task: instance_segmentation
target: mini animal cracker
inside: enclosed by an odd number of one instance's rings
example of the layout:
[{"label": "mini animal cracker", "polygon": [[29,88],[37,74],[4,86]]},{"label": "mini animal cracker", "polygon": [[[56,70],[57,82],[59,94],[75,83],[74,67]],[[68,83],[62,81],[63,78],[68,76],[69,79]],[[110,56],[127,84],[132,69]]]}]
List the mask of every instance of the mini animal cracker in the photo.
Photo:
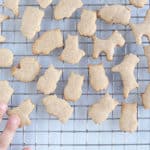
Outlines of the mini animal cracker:
[{"label": "mini animal cracker", "polygon": [[120,64],[115,66],[112,68],[112,72],[119,72],[121,76],[124,88],[123,92],[124,96],[124,98],[127,98],[131,90],[132,90],[138,87],[138,84],[135,78],[134,74],[134,70],[136,66],[139,61],[139,58],[137,56],[133,54],[128,54],[130,55],[126,55],[123,60]]},{"label": "mini animal cracker", "polygon": [[39,74],[40,68],[40,66],[38,62],[35,58],[29,57],[25,57],[21,59],[19,64],[16,66],[12,68],[12,75],[18,80],[24,82],[29,82],[35,79],[35,77]]},{"label": "mini animal cracker", "polygon": [[17,107],[7,111],[8,116],[14,115],[18,115],[20,119],[21,122],[20,123],[19,127],[21,128],[27,125],[30,125],[31,124],[31,120],[30,120],[29,116],[33,110],[35,106],[34,105],[31,101],[32,100],[28,99],[24,101]]},{"label": "mini animal cracker", "polygon": [[107,94],[104,96],[99,100],[97,102],[90,106],[88,112],[88,116],[97,124],[99,124],[106,120],[111,112],[115,109],[115,107],[119,104],[117,100],[115,100],[108,94]]},{"label": "mini animal cracker", "polygon": [[149,29],[150,23],[150,10],[147,11],[147,12],[143,23],[136,24],[132,23],[130,23],[130,26],[132,30],[137,44],[141,44],[142,42],[142,38],[143,36],[147,36],[150,42],[150,27]]},{"label": "mini animal cracker", "polygon": [[133,131],[137,130],[138,123],[137,120],[137,103],[130,103],[132,104],[123,103],[122,106],[121,111],[120,124],[120,128],[122,131],[129,132],[135,132]]},{"label": "mini animal cracker", "polygon": [[148,64],[148,69],[150,73],[150,46],[145,46],[144,49],[144,53],[147,58]]},{"label": "mini animal cracker", "polygon": [[45,9],[46,8],[51,4],[52,0],[37,0],[37,1],[39,4],[41,8]]},{"label": "mini animal cracker", "polygon": [[28,39],[32,39],[35,35],[36,33],[40,31],[40,26],[42,19],[44,15],[44,14],[43,10],[38,9],[40,8],[28,6],[25,10],[22,18],[21,29],[21,31],[26,38]]},{"label": "mini animal cracker", "polygon": [[65,47],[62,53],[59,58],[61,58],[59,59],[68,63],[74,64],[79,63],[79,62],[81,59],[85,54],[86,53],[82,50],[78,48],[78,36],[76,36],[68,35],[68,36],[65,43]]},{"label": "mini animal cracker", "polygon": [[57,48],[59,48],[63,46],[63,39],[61,31],[58,29],[54,29],[56,30],[47,31],[40,36],[35,42],[33,45],[32,50],[33,54],[42,54],[46,55],[50,53],[52,51]]},{"label": "mini animal cracker", "polygon": [[63,123],[66,123],[71,116],[73,112],[73,108],[64,100],[59,98],[55,95],[53,95],[45,97],[42,101],[44,106],[45,106],[46,110],[49,114],[53,115],[57,118]]},{"label": "mini animal cracker", "polygon": [[57,84],[57,83],[59,80],[61,76],[62,72],[62,70],[55,69],[53,66],[50,66],[45,72],[43,76],[40,77],[37,83],[37,89],[43,93],[46,94],[50,94],[54,92],[56,88]]},{"label": "mini animal cracker", "polygon": [[136,7],[140,8],[144,7],[144,6],[147,2],[147,0],[130,0],[130,4],[134,5]]},{"label": "mini animal cracker", "polygon": [[144,93],[142,95],[142,102],[144,106],[145,109],[150,109],[150,84],[149,84],[146,89]]},{"label": "mini animal cracker", "polygon": [[97,91],[97,92],[103,90],[107,88],[109,83],[109,80],[105,72],[104,67],[102,64],[99,64],[95,65],[89,65],[89,69],[90,83],[93,89]]},{"label": "mini animal cracker", "polygon": [[15,16],[18,16],[19,14],[19,4],[20,0],[4,0],[4,2],[3,6],[9,9],[13,12]]},{"label": "mini animal cracker", "polygon": [[0,81],[0,103],[5,103],[6,105],[9,101],[14,91],[12,87],[10,86],[8,81],[4,80],[5,81]]},{"label": "mini animal cracker", "polygon": [[0,24],[4,21],[10,18],[9,17],[9,16],[2,14],[0,14]]},{"label": "mini animal cracker", "polygon": [[74,101],[74,102],[78,100],[80,97],[82,93],[82,87],[84,79],[84,76],[82,76],[73,72],[72,71],[69,77],[68,82],[64,90],[64,96],[65,100],[70,101]]},{"label": "mini animal cracker", "polygon": [[81,35],[91,37],[89,36],[93,36],[93,35],[96,31],[96,18],[97,20],[96,12],[94,11],[83,9],[80,20],[77,26],[78,30],[80,34]]},{"label": "mini animal cracker", "polygon": [[118,46],[122,47],[125,43],[125,39],[123,37],[118,31],[114,31],[110,37],[107,37],[109,38],[105,40],[97,38],[95,35],[93,38],[94,45],[93,48],[93,58],[98,58],[99,54],[103,53],[102,52],[106,53],[107,59],[107,60],[111,61],[113,60],[114,50],[116,46]]},{"label": "mini animal cracker", "polygon": [[131,17],[131,12],[129,8],[125,6],[121,5],[113,5],[109,6],[107,5],[105,6],[98,11],[98,17],[102,19],[108,23],[111,24],[117,24],[128,25]]},{"label": "mini animal cracker", "polygon": [[72,16],[72,15],[78,8],[82,7],[83,4],[81,0],[60,0],[58,4],[56,6],[54,10],[54,15],[55,19],[59,20],[64,18],[68,18]]},{"label": "mini animal cracker", "polygon": [[0,67],[10,67],[13,63],[13,53],[8,49],[4,48],[0,48]]}]

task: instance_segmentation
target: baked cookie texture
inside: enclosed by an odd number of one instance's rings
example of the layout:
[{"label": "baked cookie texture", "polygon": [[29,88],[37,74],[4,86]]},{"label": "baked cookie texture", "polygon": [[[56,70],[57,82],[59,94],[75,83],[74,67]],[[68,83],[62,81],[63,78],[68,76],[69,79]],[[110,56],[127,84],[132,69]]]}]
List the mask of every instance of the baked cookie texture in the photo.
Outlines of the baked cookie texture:
[{"label": "baked cookie texture", "polygon": [[70,117],[71,117],[73,112],[73,108],[69,105],[69,103],[64,100],[59,98],[55,95],[51,95],[46,97],[42,100],[44,107],[45,105],[46,110],[50,115],[54,115],[57,118],[63,123],[66,123]]},{"label": "baked cookie texture", "polygon": [[150,46],[145,46],[144,49],[144,53],[147,59],[148,65],[148,70],[150,73]]},{"label": "baked cookie texture", "polygon": [[4,36],[0,35],[0,43],[1,43],[5,42],[6,38]]},{"label": "baked cookie texture", "polygon": [[10,100],[12,95],[14,91],[12,87],[10,86],[8,81],[4,80],[2,81],[0,81],[0,103],[3,103],[8,104],[9,100]]},{"label": "baked cookie texture", "polygon": [[96,12],[94,11],[89,10],[85,9],[82,10],[84,11],[82,11],[80,20],[77,25],[77,28],[80,34],[81,35],[90,37],[93,36],[96,31],[96,18],[97,20]]},{"label": "baked cookie texture", "polygon": [[36,7],[28,6],[27,6],[24,12],[21,23],[21,31],[22,33],[26,38],[30,40],[31,39],[35,36],[36,33],[40,31],[41,22],[44,15],[44,11]]},{"label": "baked cookie texture", "polygon": [[121,109],[120,125],[120,129],[123,131],[128,132],[133,132],[137,130],[138,123],[137,118],[137,103],[130,103],[132,104],[127,103],[123,103]]},{"label": "baked cookie texture", "polygon": [[106,54],[107,60],[111,61],[113,60],[114,50],[116,46],[123,47],[125,43],[125,40],[123,36],[118,31],[114,31],[106,40],[97,38],[96,36],[93,36],[93,55],[92,53],[93,58],[98,58],[101,53],[104,52]]},{"label": "baked cookie texture", "polygon": [[105,95],[99,100],[95,103],[89,107],[88,114],[89,118],[90,118],[97,124],[99,124],[106,120],[111,112],[115,109],[115,107],[119,104],[117,100],[113,99],[108,93]]},{"label": "baked cookie texture", "polygon": [[3,6],[9,9],[13,12],[15,16],[19,16],[19,4],[20,0],[4,0]]},{"label": "baked cookie texture", "polygon": [[36,59],[32,57],[25,57],[21,59],[19,64],[18,65],[13,67],[12,70],[12,75],[18,80],[24,82],[28,82],[33,81],[38,74],[39,74],[40,70],[40,65]]},{"label": "baked cookie texture", "polygon": [[71,64],[75,64],[79,63],[79,62],[84,55],[85,57],[85,52],[83,50],[79,49],[78,42],[78,36],[68,35],[68,36],[65,42],[65,47],[63,51],[59,57],[59,59],[63,61]]},{"label": "baked cookie texture", "polygon": [[89,78],[91,79],[89,79],[91,87],[96,91],[98,92],[99,91],[107,89],[107,88],[109,84],[109,80],[105,72],[105,70],[103,64],[99,64],[93,65],[91,64],[88,66],[89,70]]},{"label": "baked cookie texture", "polygon": [[134,5],[136,7],[140,8],[144,7],[144,6],[147,2],[147,0],[130,0],[130,4]]},{"label": "baked cookie texture", "polygon": [[63,37],[61,32],[60,29],[56,29],[48,31],[47,31],[42,34],[35,42],[32,47],[32,50],[33,54],[42,54],[47,55],[51,52],[57,48],[59,48],[63,46]]},{"label": "baked cookie texture", "polygon": [[13,54],[11,50],[4,48],[0,48],[0,67],[10,67],[13,63]]},{"label": "baked cookie texture", "polygon": [[150,84],[148,84],[148,86],[146,88],[145,92],[141,95],[142,99],[142,103],[143,103],[145,109],[150,109]]},{"label": "baked cookie texture", "polygon": [[9,16],[2,14],[0,14],[0,24],[4,21],[10,18]]},{"label": "baked cookie texture", "polygon": [[142,45],[142,37],[145,36],[147,37],[150,42],[150,10],[147,10],[147,12],[144,20],[143,23],[139,23],[137,24],[131,23],[129,24],[133,32],[134,38],[135,36],[136,43],[140,45],[141,43]]},{"label": "baked cookie texture", "polygon": [[12,109],[9,109],[7,112],[7,114],[8,116],[15,115],[19,116],[20,120],[20,124],[19,127],[21,128],[25,126],[27,126],[31,124],[31,120],[30,120],[29,116],[33,110],[35,106],[34,105],[31,101],[30,99],[26,99],[28,100],[24,100],[19,106]]},{"label": "baked cookie texture", "polygon": [[69,77],[68,80],[67,84],[64,90],[64,96],[65,100],[70,101],[76,102],[75,101],[79,100],[82,94],[82,89],[84,78],[84,76],[82,76],[76,73],[72,72],[71,72]]},{"label": "baked cookie texture", "polygon": [[51,65],[45,72],[43,76],[40,77],[37,83],[37,90],[38,90],[45,94],[50,94],[54,92],[57,86],[57,82],[59,81],[62,74],[62,70],[55,69],[54,66]]},{"label": "baked cookie texture", "polygon": [[137,62],[138,64],[140,60],[139,59],[136,55],[132,54],[128,54],[130,55],[126,55],[123,60],[120,64],[115,66],[112,68],[112,72],[119,72],[121,76],[123,84],[123,89],[124,87],[123,92],[124,98],[127,98],[131,90],[132,90],[139,87],[139,86],[135,78],[134,74],[134,70],[137,64]]},{"label": "baked cookie texture", "polygon": [[117,24],[128,25],[131,17],[131,11],[128,7],[121,5],[107,5],[105,6],[99,10],[97,14],[98,18],[99,18],[110,24]]},{"label": "baked cookie texture", "polygon": [[52,0],[37,0],[37,1],[39,4],[41,8],[45,9],[46,8],[51,4]]},{"label": "baked cookie texture", "polygon": [[59,2],[54,9],[54,17],[57,21],[58,20],[71,17],[74,12],[79,8],[81,8],[83,4],[81,0],[60,0]]}]

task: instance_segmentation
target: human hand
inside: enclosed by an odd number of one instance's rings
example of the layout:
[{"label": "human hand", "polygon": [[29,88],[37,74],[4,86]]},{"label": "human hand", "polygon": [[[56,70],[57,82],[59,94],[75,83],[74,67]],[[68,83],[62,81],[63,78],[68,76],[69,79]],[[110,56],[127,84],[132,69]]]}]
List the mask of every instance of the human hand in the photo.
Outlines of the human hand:
[{"label": "human hand", "polygon": [[[18,116],[14,115],[13,115],[9,117],[8,121],[4,130],[1,134],[0,137],[0,150],[7,150],[13,138],[15,133],[16,133],[16,131],[19,126],[20,122],[20,118]],[[2,120],[2,118],[5,113],[6,113],[7,109],[7,105],[3,103],[0,103],[0,123]],[[30,148],[24,148],[24,150],[30,150]]]}]

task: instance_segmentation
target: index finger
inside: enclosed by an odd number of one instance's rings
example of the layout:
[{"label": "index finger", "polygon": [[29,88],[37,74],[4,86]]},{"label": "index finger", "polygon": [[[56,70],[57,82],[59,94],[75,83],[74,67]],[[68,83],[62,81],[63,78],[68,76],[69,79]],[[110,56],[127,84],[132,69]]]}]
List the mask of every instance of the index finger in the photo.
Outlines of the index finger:
[{"label": "index finger", "polygon": [[14,116],[14,115],[10,117],[4,130],[0,136],[0,150],[7,150],[7,149],[9,146],[18,127],[20,123],[20,118],[18,116]]}]

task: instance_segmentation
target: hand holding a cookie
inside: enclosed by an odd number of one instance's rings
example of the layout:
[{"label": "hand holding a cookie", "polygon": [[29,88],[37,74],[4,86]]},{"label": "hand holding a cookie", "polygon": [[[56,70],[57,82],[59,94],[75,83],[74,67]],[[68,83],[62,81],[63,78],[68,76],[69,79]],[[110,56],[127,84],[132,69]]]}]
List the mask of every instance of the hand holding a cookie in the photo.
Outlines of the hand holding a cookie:
[{"label": "hand holding a cookie", "polygon": [[[20,118],[18,116],[14,115],[13,115],[9,117],[8,121],[4,130],[1,134],[0,137],[0,150],[7,150],[7,149],[9,146],[11,142],[16,131],[20,124]],[[0,122],[1,122],[3,115],[6,113],[7,109],[7,104],[4,103],[0,103]],[[24,148],[24,150],[30,150],[30,148]]]}]

